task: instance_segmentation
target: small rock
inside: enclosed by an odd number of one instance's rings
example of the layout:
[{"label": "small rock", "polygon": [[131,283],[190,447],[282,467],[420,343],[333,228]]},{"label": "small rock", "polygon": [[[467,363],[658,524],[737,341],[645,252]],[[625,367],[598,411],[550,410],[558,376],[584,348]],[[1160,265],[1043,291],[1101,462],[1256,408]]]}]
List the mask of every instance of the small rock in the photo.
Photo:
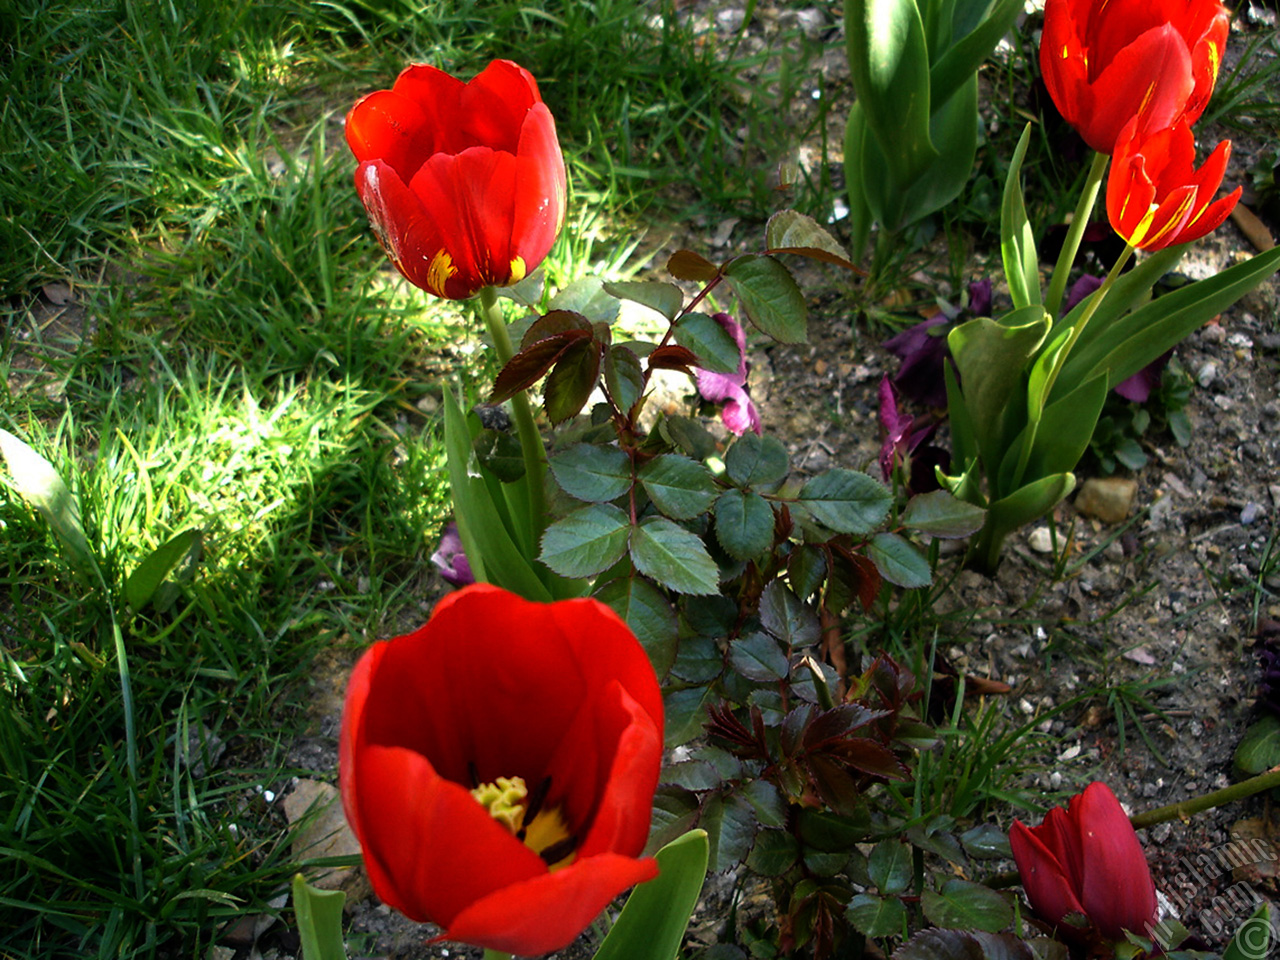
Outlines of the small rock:
[{"label": "small rock", "polygon": [[[305,820],[294,832],[292,847],[293,856],[297,859],[359,855],[361,848],[344,817],[337,789],[330,784],[312,780],[299,780],[284,801],[285,816],[291,824]],[[345,888],[353,875],[353,868],[337,868],[318,875],[310,881],[317,887],[323,889]]]},{"label": "small rock", "polygon": [[717,25],[722,29],[731,32],[735,32],[740,29],[745,19],[745,9],[740,9],[731,8],[719,11],[716,15]]},{"label": "small rock", "polygon": [[1214,381],[1217,377],[1217,363],[1210,361],[1204,364],[1196,374],[1196,379],[1201,388],[1208,388]]},{"label": "small rock", "polygon": [[1113,524],[1122,522],[1127,518],[1137,489],[1136,480],[1114,477],[1107,478],[1091,478],[1084,483],[1074,502],[1076,510],[1084,515],[1094,517],[1105,523]]},{"label": "small rock", "polygon": [[1220,409],[1224,411],[1229,411],[1234,408],[1235,402],[1232,398],[1224,394],[1218,394],[1213,397],[1214,404]]},{"label": "small rock", "polygon": [[1220,324],[1212,323],[1201,329],[1200,336],[1203,341],[1210,343],[1222,343],[1226,338],[1226,332]]},{"label": "small rock", "polygon": [[1052,536],[1050,530],[1046,527],[1039,527],[1031,531],[1028,537],[1028,543],[1032,550],[1038,553],[1046,554],[1051,553],[1053,549]]},{"label": "small rock", "polygon": [[1242,510],[1240,516],[1240,523],[1247,526],[1252,524],[1265,514],[1265,508],[1253,501],[1247,503]]}]

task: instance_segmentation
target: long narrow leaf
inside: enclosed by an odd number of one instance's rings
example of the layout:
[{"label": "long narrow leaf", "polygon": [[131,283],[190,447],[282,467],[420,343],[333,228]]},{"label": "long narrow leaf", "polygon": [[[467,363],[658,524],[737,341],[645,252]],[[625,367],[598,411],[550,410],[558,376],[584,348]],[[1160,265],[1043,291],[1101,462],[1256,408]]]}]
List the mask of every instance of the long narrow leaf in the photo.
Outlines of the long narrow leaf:
[{"label": "long narrow leaf", "polygon": [[302,950],[302,960],[346,960],[345,946],[342,935],[342,913],[346,895],[341,891],[323,891],[309,885],[299,873],[294,877],[292,885],[292,897]]},{"label": "long narrow leaf", "polygon": [[[998,0],[988,16],[965,36],[955,39],[950,47],[933,65],[930,76],[930,86],[933,99],[930,109],[937,111],[979,68],[1012,26],[1017,15],[1023,9],[1023,0]],[[959,22],[956,26],[963,28],[964,24]]]},{"label": "long narrow leaf", "polygon": [[709,840],[705,830],[695,829],[668,843],[656,855],[660,871],[658,877],[636,888],[629,898],[621,914],[595,955],[595,960],[673,960],[678,954],[685,930],[704,883],[709,859]]},{"label": "long narrow leaf", "polygon": [[1031,125],[1027,124],[1013,154],[1004,189],[1001,212],[1001,246],[1004,272],[1015,309],[1042,302],[1039,274],[1039,266],[1034,234],[1027,216],[1021,182],[1021,169],[1030,139]]}]

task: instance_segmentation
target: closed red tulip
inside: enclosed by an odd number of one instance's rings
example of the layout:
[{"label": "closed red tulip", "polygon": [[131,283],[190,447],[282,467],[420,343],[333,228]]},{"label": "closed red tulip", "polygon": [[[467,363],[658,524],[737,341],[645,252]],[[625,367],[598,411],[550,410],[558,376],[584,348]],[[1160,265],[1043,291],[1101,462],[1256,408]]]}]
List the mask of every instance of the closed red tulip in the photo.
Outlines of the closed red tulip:
[{"label": "closed red tulip", "polygon": [[1043,79],[1058,110],[1094,150],[1111,155],[1125,123],[1142,112],[1154,128],[1169,126],[1182,118],[1190,125],[1201,115],[1213,91],[1229,30],[1229,14],[1218,0],[1047,0],[1040,56]]},{"label": "closed red tulip", "polygon": [[1126,126],[1112,159],[1107,188],[1107,211],[1112,227],[1133,247],[1152,251],[1197,239],[1217,228],[1231,212],[1241,195],[1240,187],[1226,197],[1215,200],[1230,155],[1231,141],[1222,141],[1198,171],[1195,167],[1195,138],[1185,120],[1170,128],[1144,132],[1136,119]]},{"label": "closed red tulip", "polygon": [[1039,827],[1029,828],[1016,820],[1010,832],[1010,842],[1028,900],[1041,918],[1068,931],[1074,928],[1063,919],[1074,913],[1085,916],[1102,936],[1112,940],[1122,940],[1126,929],[1142,935],[1157,917],[1156,891],[1145,857],[1135,832],[1114,794],[1104,783],[1095,782],[1070,799],[1068,809],[1053,808]]},{"label": "closed red tulip", "polygon": [[359,163],[354,182],[373,227],[390,259],[409,281],[435,295],[451,299],[465,299],[487,286],[504,286],[520,281],[544,259],[564,223],[566,199],[566,173],[553,119],[531,74],[511,61],[494,61],[468,84],[426,64],[409,66],[391,88],[361,98],[346,117],[346,137]]},{"label": "closed red tulip", "polygon": [[340,741],[340,786],[347,818],[362,846],[369,877],[379,898],[412,919],[440,924],[443,938],[529,957],[566,947],[622,890],[657,875],[656,860],[639,856],[646,842],[662,753],[663,710],[659,685],[641,644],[613,611],[591,598],[539,605],[487,584],[475,584],[443,598],[424,627],[411,634],[373,645],[360,659],[349,682]]}]

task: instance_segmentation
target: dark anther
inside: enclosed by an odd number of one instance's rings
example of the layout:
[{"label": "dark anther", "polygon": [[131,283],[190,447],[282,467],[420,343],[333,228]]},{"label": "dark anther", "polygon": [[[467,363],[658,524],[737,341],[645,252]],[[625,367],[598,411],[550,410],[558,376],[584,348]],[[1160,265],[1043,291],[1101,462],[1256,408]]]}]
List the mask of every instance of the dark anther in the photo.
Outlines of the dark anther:
[{"label": "dark anther", "polygon": [[551,783],[551,777],[547,776],[536,786],[528,798],[525,811],[522,820],[522,826],[516,834],[517,839],[523,841],[526,835],[527,825],[531,823],[540,811],[548,795]]},{"label": "dark anther", "polygon": [[575,837],[569,837],[550,846],[540,852],[540,856],[548,866],[553,865],[573,852],[576,846],[576,841]]}]

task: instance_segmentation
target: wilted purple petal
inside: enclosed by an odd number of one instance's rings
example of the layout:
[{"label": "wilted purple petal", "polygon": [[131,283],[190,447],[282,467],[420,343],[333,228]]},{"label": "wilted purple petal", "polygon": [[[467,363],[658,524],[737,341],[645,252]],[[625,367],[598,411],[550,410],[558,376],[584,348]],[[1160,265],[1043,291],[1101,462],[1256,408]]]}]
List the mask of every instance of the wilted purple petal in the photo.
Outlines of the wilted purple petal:
[{"label": "wilted purple petal", "polygon": [[978,317],[990,316],[993,300],[993,287],[990,279],[985,278],[980,280],[973,281],[968,285],[969,296],[968,311],[971,316]]},{"label": "wilted purple petal", "polygon": [[951,321],[943,314],[915,325],[883,342],[883,346],[904,361],[892,381],[902,395],[930,407],[939,407],[947,405],[943,367],[949,354],[946,337],[942,328]]},{"label": "wilted purple petal", "polygon": [[440,571],[442,579],[454,586],[461,587],[476,582],[464,549],[456,522],[450,521],[443,529],[440,543],[436,551],[431,555],[430,560]]},{"label": "wilted purple petal", "polygon": [[1171,349],[1132,376],[1114,386],[1115,392],[1126,399],[1138,403],[1146,403],[1152,392],[1158,388],[1161,382],[1163,371],[1173,353]]},{"label": "wilted purple petal", "polygon": [[1083,275],[1071,286],[1066,296],[1062,309],[1063,315],[1067,314],[1076,306],[1100,287],[1104,278],[1092,275]]}]

